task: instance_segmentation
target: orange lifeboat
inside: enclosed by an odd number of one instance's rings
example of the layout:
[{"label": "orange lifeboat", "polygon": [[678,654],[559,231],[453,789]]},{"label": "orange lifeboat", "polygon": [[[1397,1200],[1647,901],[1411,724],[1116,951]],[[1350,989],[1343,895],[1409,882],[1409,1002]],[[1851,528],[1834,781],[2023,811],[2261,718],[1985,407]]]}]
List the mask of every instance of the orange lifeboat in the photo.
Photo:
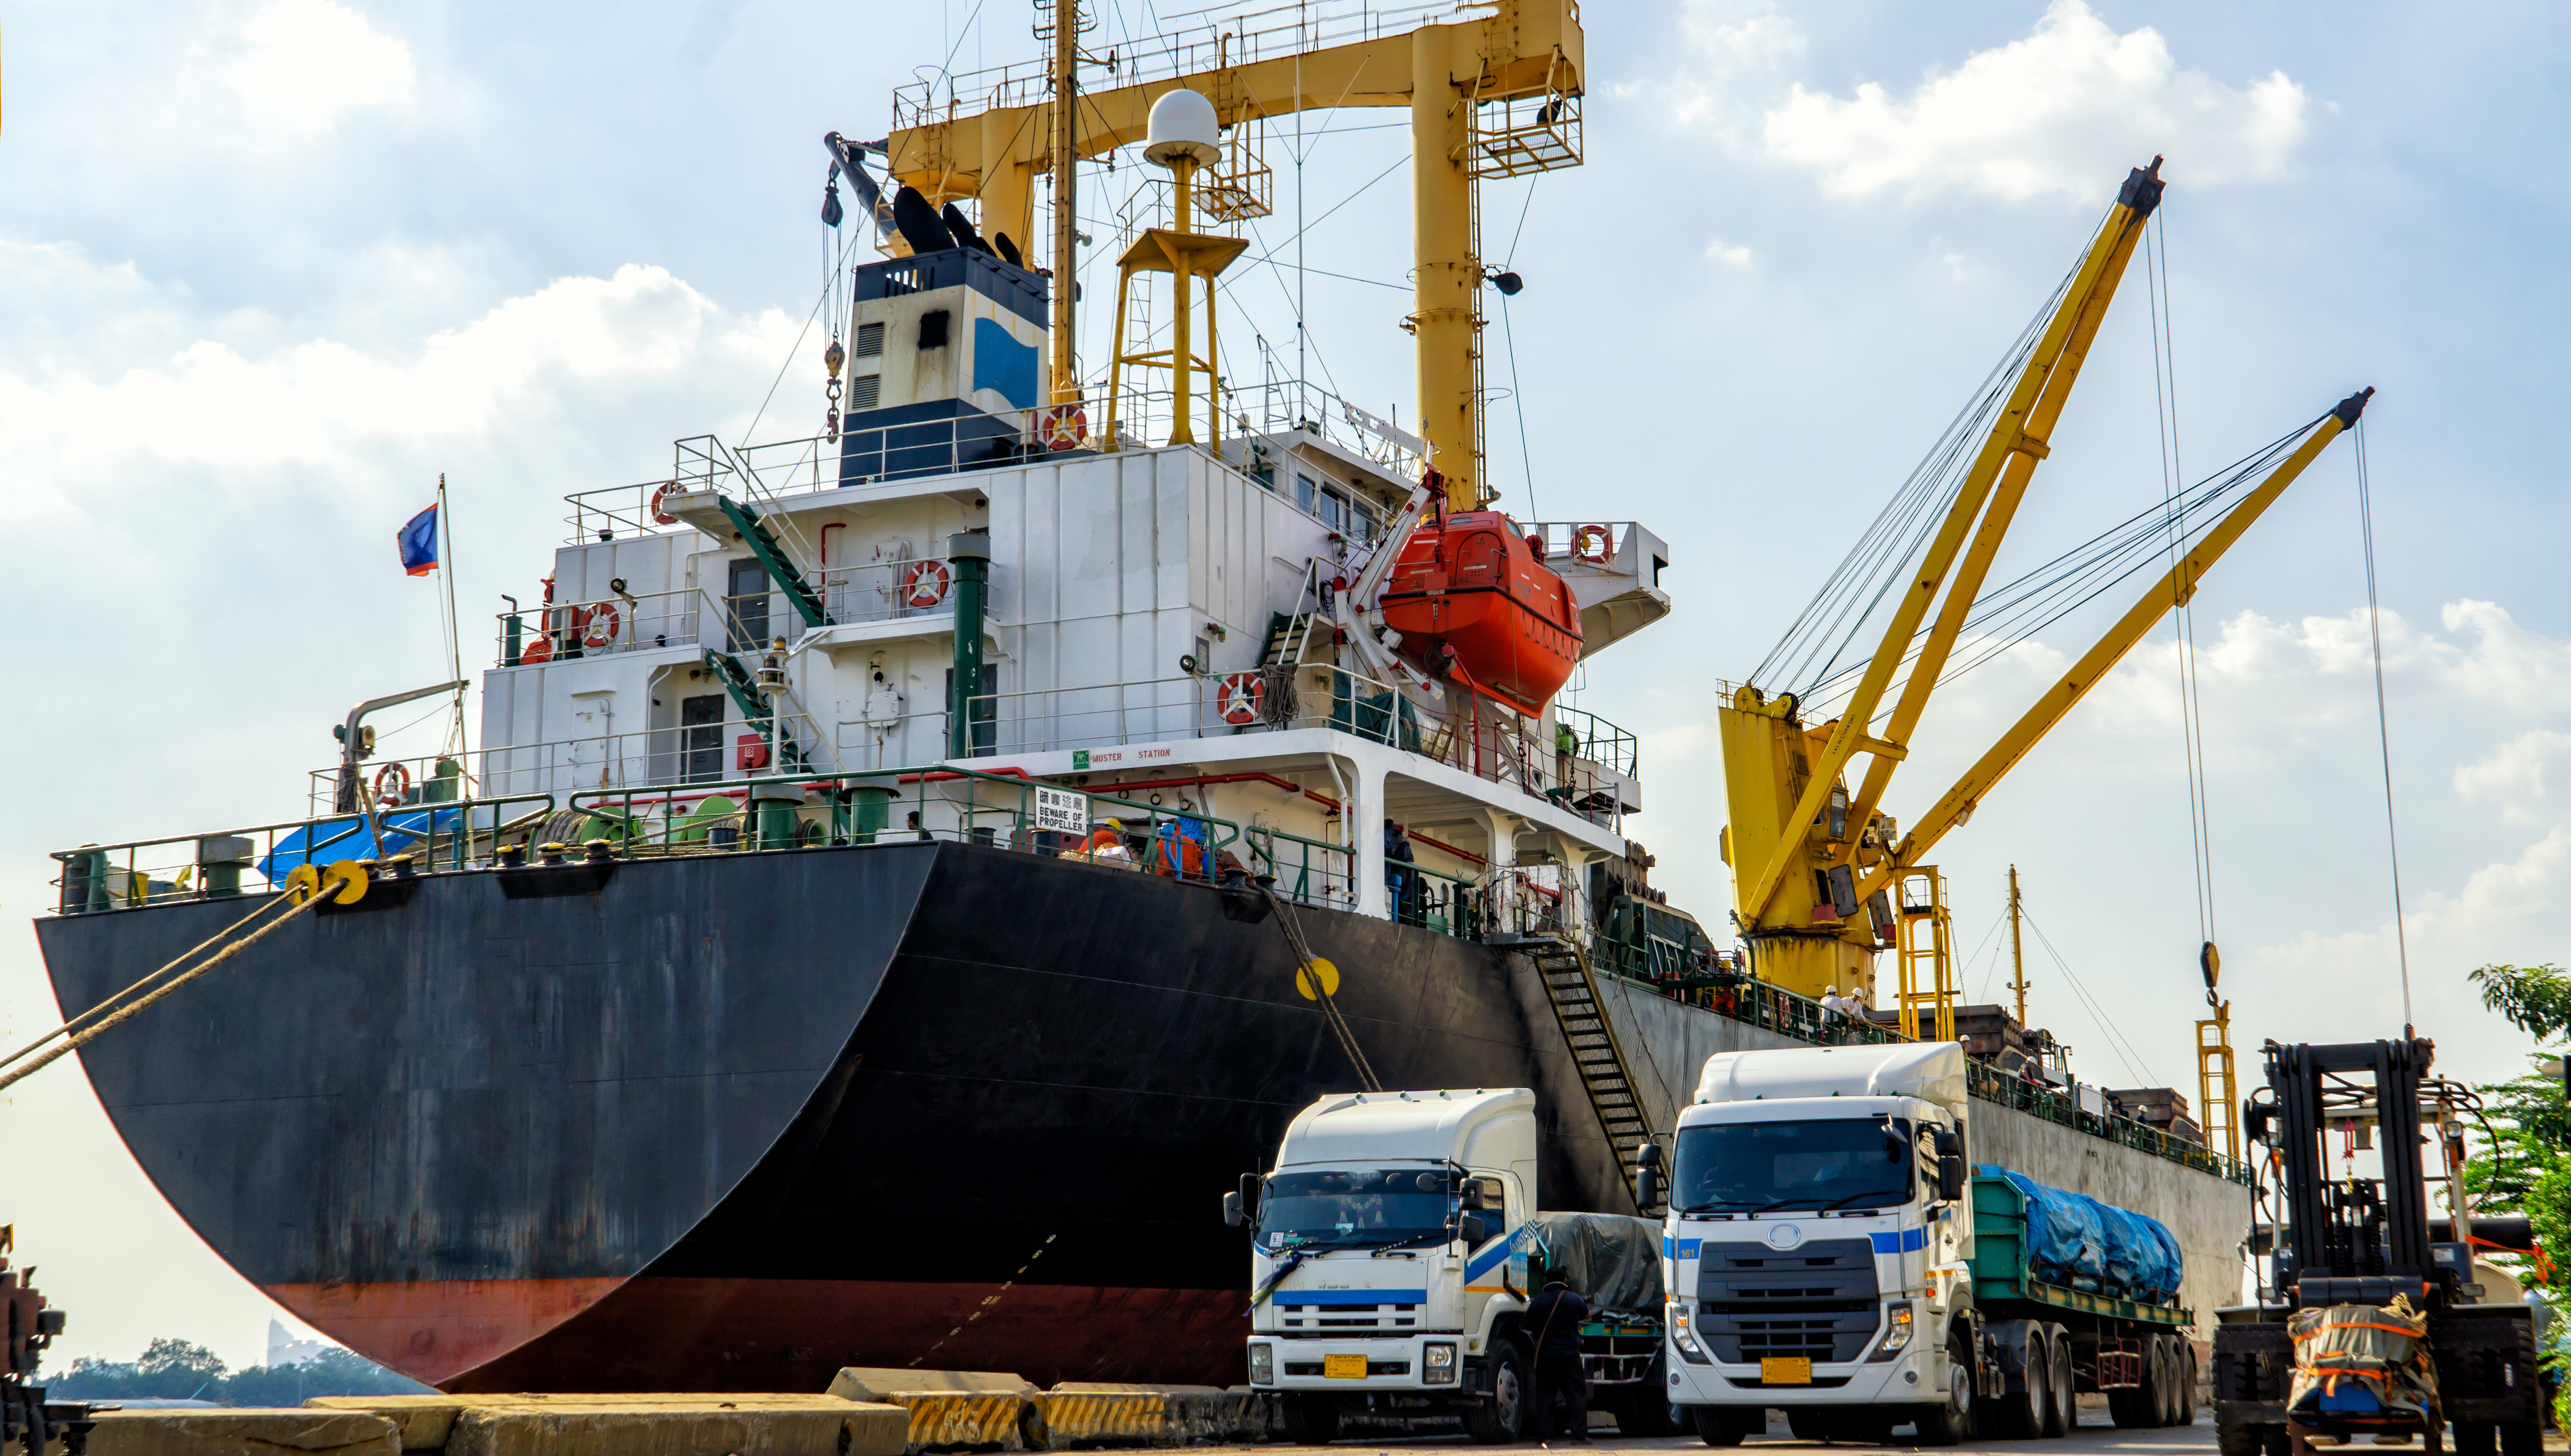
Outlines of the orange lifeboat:
[{"label": "orange lifeboat", "polygon": [[1402,635],[1401,652],[1436,676],[1449,656],[1469,685],[1530,715],[1537,714],[1570,677],[1583,647],[1578,611],[1568,586],[1543,564],[1520,529],[1499,511],[1472,511],[1423,522],[1404,545],[1378,601],[1383,621]]}]

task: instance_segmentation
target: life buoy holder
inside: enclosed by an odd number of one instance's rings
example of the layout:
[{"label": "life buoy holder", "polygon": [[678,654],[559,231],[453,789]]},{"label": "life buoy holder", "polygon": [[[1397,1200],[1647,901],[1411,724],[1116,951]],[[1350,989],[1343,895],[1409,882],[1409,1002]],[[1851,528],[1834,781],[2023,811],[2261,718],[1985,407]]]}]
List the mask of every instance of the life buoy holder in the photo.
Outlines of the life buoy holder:
[{"label": "life buoy holder", "polygon": [[937,606],[946,598],[951,582],[951,574],[945,562],[935,559],[923,559],[908,563],[903,567],[899,577],[904,605],[914,609],[923,609]]},{"label": "life buoy holder", "polygon": [[581,640],[585,648],[595,651],[605,649],[615,642],[621,633],[621,615],[613,603],[601,602],[584,609],[586,620]]},{"label": "life buoy holder", "polygon": [[1088,421],[1084,406],[1076,402],[1045,406],[1037,412],[1035,422],[1037,441],[1046,450],[1057,451],[1073,449],[1085,443],[1088,437]]},{"label": "life buoy holder", "polygon": [[1266,694],[1266,684],[1263,676],[1256,672],[1238,672],[1223,677],[1218,696],[1218,712],[1224,723],[1236,726],[1247,726],[1258,722]]},{"label": "life buoy holder", "polygon": [[1572,553],[1576,559],[1586,564],[1604,566],[1611,557],[1613,546],[1612,532],[1604,524],[1583,524],[1574,531],[1572,541]]},{"label": "life buoy holder", "polygon": [[520,651],[518,661],[520,665],[540,664],[550,660],[554,652],[553,638],[548,634],[539,633],[526,642]]},{"label": "life buoy holder", "polygon": [[668,496],[677,492],[677,482],[665,481],[654,489],[649,500],[650,515],[655,523],[663,525],[677,524],[680,518],[667,510],[664,503]]},{"label": "life buoy holder", "polygon": [[382,765],[374,777],[372,786],[377,803],[388,808],[403,801],[411,787],[411,775],[406,766],[398,761],[389,761]]}]

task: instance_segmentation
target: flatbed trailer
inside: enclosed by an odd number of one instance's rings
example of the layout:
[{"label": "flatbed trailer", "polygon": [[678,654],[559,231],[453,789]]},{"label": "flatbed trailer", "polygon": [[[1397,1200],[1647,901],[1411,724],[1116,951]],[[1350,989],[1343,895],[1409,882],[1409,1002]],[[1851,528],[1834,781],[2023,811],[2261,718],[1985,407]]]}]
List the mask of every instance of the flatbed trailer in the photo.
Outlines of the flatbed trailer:
[{"label": "flatbed trailer", "polygon": [[[2195,1418],[2198,1359],[2191,1339],[2196,1317],[2188,1307],[2046,1281],[2036,1276],[2024,1193],[2004,1177],[1982,1172],[1971,1181],[1975,1249],[1970,1261],[1975,1303],[1983,1314],[1985,1343],[1996,1357],[2001,1376],[2000,1396],[2026,1391],[2026,1342],[2032,1329],[2043,1325],[2052,1345],[2061,1348],[2041,1382],[2063,1402],[2080,1393],[2105,1393],[2117,1425],[2135,1427],[2191,1424]],[[2004,1418],[2014,1403],[2003,1400]]]}]

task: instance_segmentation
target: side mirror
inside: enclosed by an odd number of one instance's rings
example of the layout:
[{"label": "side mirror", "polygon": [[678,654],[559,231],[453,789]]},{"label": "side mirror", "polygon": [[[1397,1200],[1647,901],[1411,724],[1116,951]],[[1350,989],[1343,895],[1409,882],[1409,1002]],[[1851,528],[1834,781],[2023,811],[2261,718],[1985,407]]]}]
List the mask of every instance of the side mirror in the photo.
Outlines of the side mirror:
[{"label": "side mirror", "polygon": [[1241,1176],[1239,1183],[1239,1196],[1246,1219],[1255,1223],[1264,1213],[1264,1180],[1256,1173],[1247,1173]]},{"label": "side mirror", "polygon": [[1479,1180],[1468,1180],[1463,1184],[1459,1197],[1459,1209],[1464,1212],[1473,1212],[1482,1210],[1487,1207],[1484,1191]]},{"label": "side mirror", "polygon": [[1941,1158],[1953,1157],[1960,1158],[1963,1152],[1961,1138],[1951,1130],[1943,1128],[1931,1128],[1934,1151]]},{"label": "side mirror", "polygon": [[1242,1227],[1246,1221],[1245,1213],[1239,1192],[1235,1191],[1223,1194],[1223,1212],[1225,1223],[1231,1227]]},{"label": "side mirror", "polygon": [[1488,1226],[1484,1219],[1477,1214],[1467,1213],[1460,1218],[1460,1230],[1462,1238],[1471,1246],[1477,1246],[1486,1240],[1489,1236]]},{"label": "side mirror", "polygon": [[1940,1157],[1938,1163],[1939,1197],[1948,1202],[1958,1202],[1964,1197],[1966,1185],[1966,1166],[1961,1156],[1949,1154]]},{"label": "side mirror", "polygon": [[1638,1171],[1637,1192],[1638,1208],[1647,1213],[1661,1203],[1660,1171],[1655,1161],[1645,1163]]}]

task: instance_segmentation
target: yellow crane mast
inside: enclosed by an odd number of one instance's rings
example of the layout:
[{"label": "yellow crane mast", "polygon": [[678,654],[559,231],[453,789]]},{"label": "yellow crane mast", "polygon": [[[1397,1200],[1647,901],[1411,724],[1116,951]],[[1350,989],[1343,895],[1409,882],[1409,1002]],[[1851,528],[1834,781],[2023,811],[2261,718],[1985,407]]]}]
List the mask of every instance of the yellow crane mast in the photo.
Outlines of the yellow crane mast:
[{"label": "yellow crane mast", "polygon": [[1476,180],[1579,165],[1585,49],[1576,0],[1494,0],[1483,17],[1260,59],[1237,60],[1243,41],[1227,35],[1200,69],[1138,84],[1078,91],[1065,122],[1055,98],[1074,95],[1068,74],[1075,44],[1069,4],[1054,19],[1055,74],[1029,85],[1006,77],[971,99],[907,103],[885,143],[889,173],[935,206],[978,199],[981,232],[1029,239],[1037,175],[1050,174],[1058,190],[1053,264],[1056,277],[1049,397],[1056,404],[1078,397],[1070,302],[1073,227],[1062,218],[1069,158],[1091,159],[1146,138],[1152,105],[1171,90],[1192,89],[1211,101],[1222,126],[1340,107],[1407,108],[1412,130],[1414,310],[1404,323],[1416,333],[1418,407],[1432,462],[1445,479],[1450,509],[1471,510],[1487,499],[1479,451],[1479,291],[1486,278],[1474,231]]},{"label": "yellow crane mast", "polygon": [[[1803,994],[1871,996],[1875,956],[1905,939],[1885,888],[1925,868],[1924,857],[2168,611],[2191,598],[2203,575],[2337,434],[2353,425],[2371,389],[2343,400],[2309,429],[2295,450],[2200,539],[1904,835],[1878,806],[1959,639],[1997,551],[2015,515],[2163,187],[2157,160],[2132,172],[2040,331],[1927,547],[1905,576],[1880,641],[1838,718],[1807,727],[1796,696],[1744,683],[1718,711],[1729,814],[1721,849],[1734,874],[1738,917],[1763,978]],[[1846,770],[1860,752],[1869,760],[1853,793]],[[1905,663],[1908,669],[1887,714],[1884,703]]]}]

